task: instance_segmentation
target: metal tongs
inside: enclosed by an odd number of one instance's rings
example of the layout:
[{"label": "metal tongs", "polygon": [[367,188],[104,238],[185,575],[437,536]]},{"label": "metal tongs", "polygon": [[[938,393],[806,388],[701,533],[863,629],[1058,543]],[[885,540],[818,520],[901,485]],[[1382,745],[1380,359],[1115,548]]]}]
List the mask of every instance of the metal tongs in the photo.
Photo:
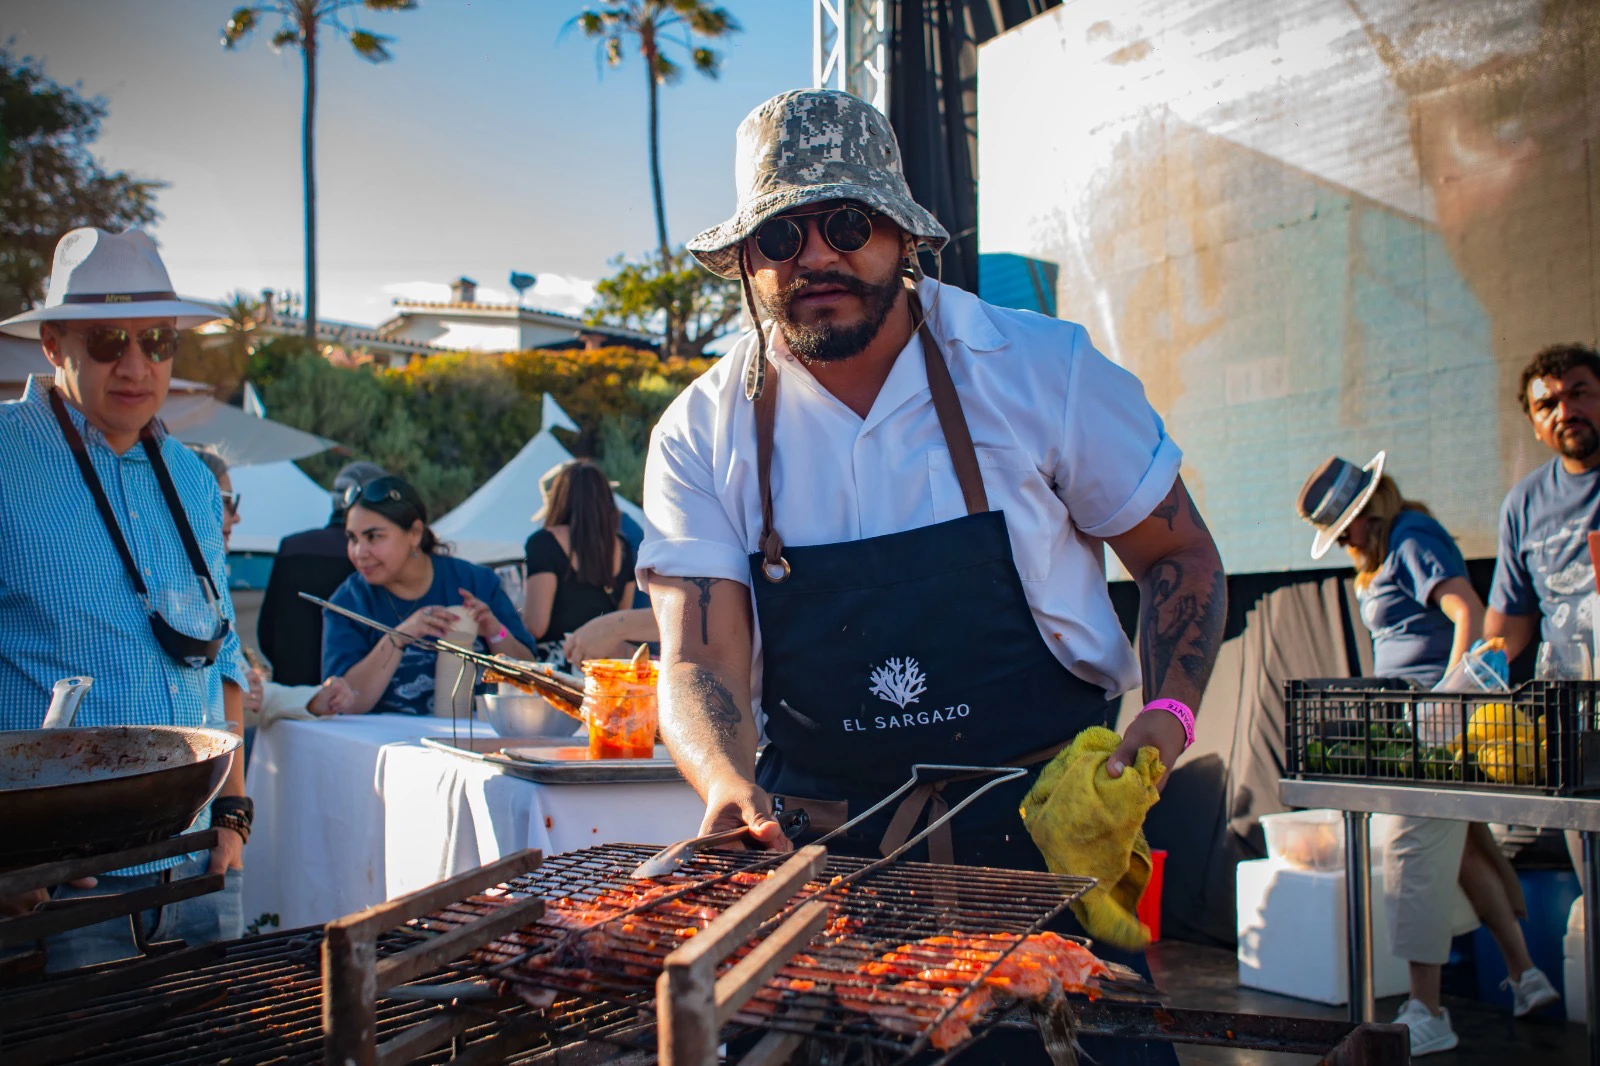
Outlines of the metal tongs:
[{"label": "metal tongs", "polygon": [[305,592],[299,592],[301,598],[349,619],[429,651],[448,653],[477,666],[494,671],[508,678],[515,684],[527,686],[548,699],[555,708],[579,720],[584,720],[579,710],[584,697],[582,680],[553,669],[499,656],[487,655],[446,640],[414,636]]},{"label": "metal tongs", "polygon": [[[672,873],[701,850],[747,838],[750,832],[748,825],[737,829],[720,832],[677,842],[651,856],[631,872],[630,879],[645,879],[665,876]],[[803,808],[777,813],[775,819],[789,839],[794,840],[810,826],[810,816]]]}]

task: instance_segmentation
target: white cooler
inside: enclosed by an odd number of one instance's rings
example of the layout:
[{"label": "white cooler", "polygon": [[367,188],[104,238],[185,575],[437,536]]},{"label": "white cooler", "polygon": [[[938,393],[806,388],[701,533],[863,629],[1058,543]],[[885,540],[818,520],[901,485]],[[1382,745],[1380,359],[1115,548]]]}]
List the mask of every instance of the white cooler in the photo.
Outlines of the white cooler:
[{"label": "white cooler", "polygon": [[[1332,1005],[1344,1005],[1348,999],[1345,877],[1343,871],[1303,869],[1278,858],[1240,862],[1236,869],[1239,984],[1244,986]],[[1372,870],[1373,984],[1375,997],[1398,995],[1408,991],[1408,965],[1391,952],[1381,866]]]}]

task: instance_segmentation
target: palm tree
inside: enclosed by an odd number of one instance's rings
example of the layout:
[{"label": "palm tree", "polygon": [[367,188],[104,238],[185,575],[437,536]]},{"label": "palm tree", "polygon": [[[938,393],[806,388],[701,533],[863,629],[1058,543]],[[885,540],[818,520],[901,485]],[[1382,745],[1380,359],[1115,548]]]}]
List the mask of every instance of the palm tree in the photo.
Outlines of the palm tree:
[{"label": "palm tree", "polygon": [[688,52],[693,69],[714,80],[720,73],[721,55],[707,46],[694,44],[695,37],[713,41],[741,31],[741,27],[726,9],[697,0],[627,0],[584,10],[575,20],[587,37],[598,40],[600,52],[608,66],[619,66],[625,57],[625,41],[632,41],[644,60],[648,93],[649,155],[659,251],[664,274],[672,270],[672,255],[667,233],[660,167],[658,86],[675,84],[682,77],[682,67],[662,51],[666,44],[678,45]]},{"label": "palm tree", "polygon": [[302,129],[306,278],[305,307],[305,334],[308,344],[316,344],[317,295],[316,266],[316,201],[314,155],[314,131],[317,81],[316,68],[320,32],[324,29],[347,39],[358,56],[376,64],[392,58],[386,46],[394,39],[352,27],[344,18],[346,11],[360,6],[372,11],[400,11],[414,8],[417,0],[264,0],[235,10],[223,29],[222,44],[231,51],[250,34],[263,16],[277,15],[280,27],[270,40],[275,51],[291,45],[302,51],[305,86]]}]

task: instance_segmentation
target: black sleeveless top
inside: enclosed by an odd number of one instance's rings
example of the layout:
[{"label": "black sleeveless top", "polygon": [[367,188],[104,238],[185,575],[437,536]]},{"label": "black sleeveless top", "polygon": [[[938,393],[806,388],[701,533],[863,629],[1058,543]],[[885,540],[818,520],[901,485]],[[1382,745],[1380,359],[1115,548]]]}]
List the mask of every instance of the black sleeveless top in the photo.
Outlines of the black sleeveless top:
[{"label": "black sleeveless top", "polygon": [[526,574],[554,573],[557,577],[557,588],[547,629],[539,640],[560,639],[598,616],[618,610],[622,605],[619,601],[625,587],[634,577],[636,558],[634,550],[619,534],[618,540],[622,547],[621,565],[609,589],[582,582],[571,566],[570,558],[555,536],[542,528],[531,535],[525,543]]}]

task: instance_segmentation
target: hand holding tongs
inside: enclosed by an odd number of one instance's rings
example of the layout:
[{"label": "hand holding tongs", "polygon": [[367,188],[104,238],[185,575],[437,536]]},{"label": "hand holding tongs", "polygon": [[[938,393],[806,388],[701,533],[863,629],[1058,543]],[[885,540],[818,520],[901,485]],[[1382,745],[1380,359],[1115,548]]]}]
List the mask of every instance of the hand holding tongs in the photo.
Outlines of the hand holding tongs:
[{"label": "hand holding tongs", "polygon": [[494,655],[486,655],[446,640],[415,636],[305,592],[299,592],[300,597],[325,609],[429,651],[449,653],[468,662],[505,676],[515,684],[524,685],[550,700],[553,706],[575,718],[583,719],[578,710],[583,701],[583,684],[581,680],[558,672],[551,668]]},{"label": "hand holding tongs", "polygon": [[[743,839],[751,832],[747,825],[737,829],[724,831],[677,842],[651,856],[631,872],[630,877],[634,879],[654,878],[668,875],[701,850]],[[810,817],[803,808],[778,813],[775,818],[787,838],[794,840],[810,826]]]}]

